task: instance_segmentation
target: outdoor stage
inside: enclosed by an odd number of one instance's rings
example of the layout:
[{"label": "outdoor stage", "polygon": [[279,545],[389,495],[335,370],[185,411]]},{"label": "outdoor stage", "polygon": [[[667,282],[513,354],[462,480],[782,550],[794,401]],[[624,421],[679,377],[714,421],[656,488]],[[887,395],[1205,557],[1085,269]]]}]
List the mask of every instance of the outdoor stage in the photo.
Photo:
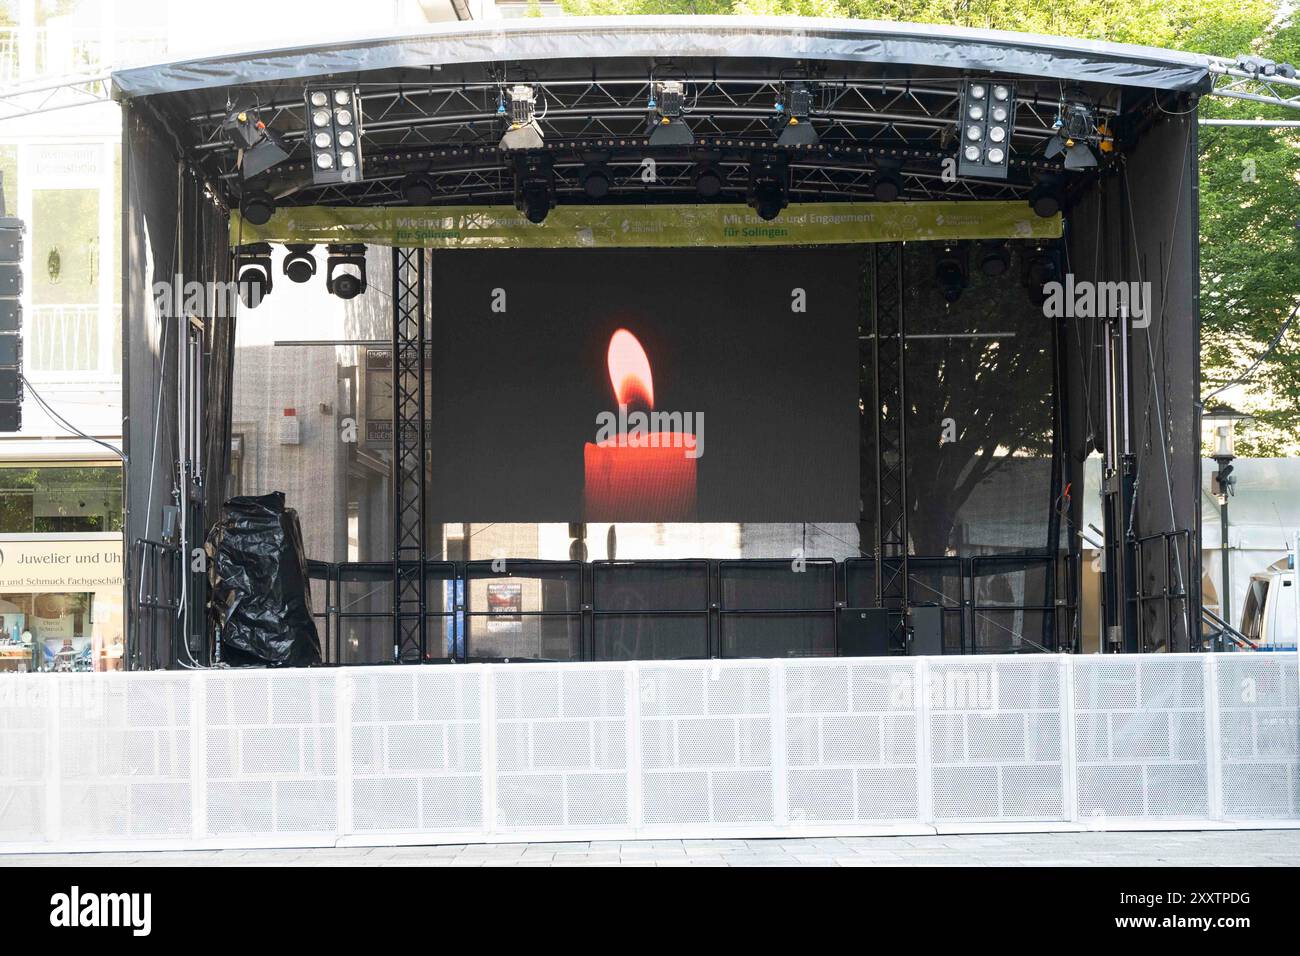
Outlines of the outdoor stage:
[{"label": "outdoor stage", "polygon": [[[124,369],[128,408],[129,661],[131,668],[206,667],[223,659],[202,547],[230,495],[282,491],[300,516],[325,664],[1200,650],[1201,646],[1196,101],[1238,68],[1189,53],[908,24],[697,17],[475,24],[121,71],[114,79],[124,109]],[[259,274],[265,299],[226,315],[212,295],[170,312],[156,284],[216,283]],[[1103,528],[1082,527],[1083,465],[1102,457]],[[1104,550],[1097,616],[1083,605],[1082,541]],[[671,447],[625,448],[631,413]]]}]

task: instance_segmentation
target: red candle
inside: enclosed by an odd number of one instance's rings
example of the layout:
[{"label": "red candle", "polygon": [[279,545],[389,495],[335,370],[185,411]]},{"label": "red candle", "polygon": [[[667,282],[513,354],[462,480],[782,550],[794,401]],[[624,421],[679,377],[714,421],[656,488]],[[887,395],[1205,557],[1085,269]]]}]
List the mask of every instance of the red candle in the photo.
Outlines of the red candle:
[{"label": "red candle", "polygon": [[[617,421],[615,433],[584,445],[585,490],[585,518],[595,521],[685,521],[694,519],[696,499],[696,461],[702,449],[698,437],[702,424],[696,417],[696,431],[648,430],[654,404],[653,382],[648,359],[639,341],[626,329],[618,329],[611,338],[607,357],[613,391],[620,407],[616,420],[612,413],[603,413],[607,424]],[[633,402],[646,410],[628,411]]]}]

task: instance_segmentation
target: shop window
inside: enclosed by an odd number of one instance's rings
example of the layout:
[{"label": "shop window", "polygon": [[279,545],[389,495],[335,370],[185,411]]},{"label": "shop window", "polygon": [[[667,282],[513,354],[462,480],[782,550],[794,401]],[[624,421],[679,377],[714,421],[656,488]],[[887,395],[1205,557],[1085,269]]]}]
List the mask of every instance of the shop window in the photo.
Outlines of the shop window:
[{"label": "shop window", "polygon": [[84,466],[0,467],[0,533],[19,534],[44,533],[120,532],[122,528],[122,495],[120,466]]}]

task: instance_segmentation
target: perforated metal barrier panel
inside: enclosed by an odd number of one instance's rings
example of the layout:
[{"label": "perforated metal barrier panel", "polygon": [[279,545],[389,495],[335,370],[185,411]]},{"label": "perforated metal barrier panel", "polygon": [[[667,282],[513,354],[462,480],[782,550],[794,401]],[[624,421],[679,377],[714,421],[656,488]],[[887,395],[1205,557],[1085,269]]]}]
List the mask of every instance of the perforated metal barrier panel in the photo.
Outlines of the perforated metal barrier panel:
[{"label": "perforated metal barrier panel", "polygon": [[804,659],[359,667],[338,669],[7,675],[0,679],[0,850],[625,838],[637,836],[782,835],[1033,827],[1164,827],[1176,825],[1300,825],[1300,732],[1296,654]]}]

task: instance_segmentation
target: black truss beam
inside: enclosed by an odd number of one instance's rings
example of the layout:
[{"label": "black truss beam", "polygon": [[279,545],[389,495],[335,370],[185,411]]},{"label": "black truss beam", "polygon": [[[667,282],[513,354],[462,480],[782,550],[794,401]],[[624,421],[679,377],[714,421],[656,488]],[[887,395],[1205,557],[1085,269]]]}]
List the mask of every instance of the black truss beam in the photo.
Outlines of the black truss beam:
[{"label": "black truss beam", "polygon": [[392,453],[394,520],[393,532],[394,584],[393,594],[394,659],[399,662],[419,662],[425,655],[425,471],[426,453],[425,430],[425,250],[394,247],[392,251],[393,324],[392,353],[393,448]]},{"label": "black truss beam", "polygon": [[871,246],[874,276],[872,306],[874,377],[874,401],[873,414],[876,443],[877,506],[875,551],[876,597],[879,606],[899,612],[891,637],[896,648],[906,650],[909,632],[908,595],[909,578],[908,559],[909,546],[907,485],[905,356],[906,350],[904,307],[903,247],[901,243],[882,243]]}]

